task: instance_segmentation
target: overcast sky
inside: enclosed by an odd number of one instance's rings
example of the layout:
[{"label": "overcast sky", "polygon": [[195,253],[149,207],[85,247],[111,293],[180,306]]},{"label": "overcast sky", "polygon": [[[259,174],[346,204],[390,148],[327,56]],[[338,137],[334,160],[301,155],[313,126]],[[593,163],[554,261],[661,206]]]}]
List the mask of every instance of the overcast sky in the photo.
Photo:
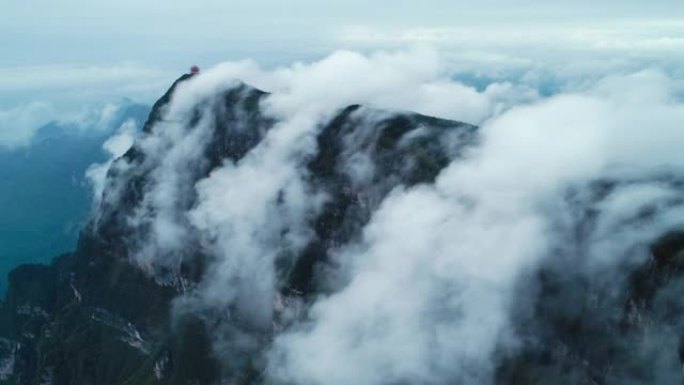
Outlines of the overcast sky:
[{"label": "overcast sky", "polygon": [[480,75],[537,78],[549,77],[553,83],[558,75],[579,78],[588,74],[656,67],[677,74],[684,55],[684,2],[680,0],[566,0],[380,0],[376,1],[266,0],[239,1],[213,0],[92,1],[74,0],[0,0],[0,130],[5,118],[40,103],[45,114],[44,120],[88,103],[102,103],[124,97],[149,103],[174,79],[192,64],[208,66],[227,60],[253,59],[263,66],[287,65],[295,61],[311,61],[341,48],[367,52],[380,49],[399,50],[418,45],[432,46],[452,62],[454,73],[476,73]]},{"label": "overcast sky", "polygon": [[[167,0],[137,1],[29,0],[23,1],[3,0],[0,16],[0,40],[4,53],[0,58],[0,64],[4,66],[43,65],[61,63],[95,63],[129,61],[159,64],[180,64],[195,60],[221,60],[251,56],[264,60],[279,61],[319,54],[338,48],[358,44],[359,36],[349,36],[351,31],[362,29],[392,32],[431,29],[453,29],[464,30],[484,28],[494,31],[513,28],[573,28],[610,30],[621,27],[633,33],[656,34],[664,32],[657,25],[673,27],[681,32],[684,3],[678,0],[607,0],[599,1],[577,0],[438,0],[316,1],[312,0],[192,1]],[[477,35],[469,36],[476,43]]]}]

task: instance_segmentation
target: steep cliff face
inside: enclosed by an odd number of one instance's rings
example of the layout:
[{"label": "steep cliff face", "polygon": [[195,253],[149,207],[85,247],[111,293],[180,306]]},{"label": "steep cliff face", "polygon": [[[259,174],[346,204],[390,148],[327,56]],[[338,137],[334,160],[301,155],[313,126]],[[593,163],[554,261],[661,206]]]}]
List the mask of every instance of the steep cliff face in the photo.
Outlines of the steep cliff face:
[{"label": "steep cliff face", "polygon": [[[50,266],[22,266],[10,274],[10,287],[0,312],[0,384],[342,384],[353,378],[363,384],[544,384],[629,383],[670,384],[682,381],[680,351],[684,240],[676,215],[682,207],[682,179],[675,174],[593,180],[567,188],[531,208],[521,204],[526,195],[488,185],[485,199],[465,193],[446,196],[455,183],[474,193],[478,177],[453,166],[469,160],[482,139],[476,126],[407,112],[389,112],[358,105],[322,109],[301,105],[295,110],[276,96],[235,81],[205,90],[199,77],[185,75],[156,103],[135,146],[111,165],[102,198],[74,252],[57,257]],[[540,236],[549,239],[548,246],[534,251],[534,263],[513,262],[520,248]],[[534,210],[549,221],[524,213]]]}]

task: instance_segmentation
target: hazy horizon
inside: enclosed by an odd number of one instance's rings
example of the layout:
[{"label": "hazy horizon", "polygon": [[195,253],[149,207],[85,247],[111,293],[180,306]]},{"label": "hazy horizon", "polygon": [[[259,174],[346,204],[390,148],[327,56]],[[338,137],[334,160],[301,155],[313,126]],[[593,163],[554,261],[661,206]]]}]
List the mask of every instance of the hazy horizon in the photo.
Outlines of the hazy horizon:
[{"label": "hazy horizon", "polygon": [[0,16],[0,46],[4,47],[0,61],[0,147],[10,141],[14,131],[29,131],[54,119],[77,119],[81,110],[127,98],[150,105],[192,63],[208,68],[224,61],[253,60],[264,68],[287,67],[293,63],[319,60],[340,49],[367,53],[386,51],[394,52],[428,47],[444,57],[445,71],[463,79],[507,80],[527,84],[538,89],[559,87],[611,74],[623,74],[652,68],[676,76],[682,73],[679,63],[684,57],[684,3],[664,0],[645,2],[612,0],[599,3],[584,1],[456,1],[436,0],[424,2],[384,1],[369,4],[359,1],[321,3],[308,0],[284,3],[269,0],[232,4],[219,1],[178,1],[158,2],[108,1],[93,3],[72,0],[58,3],[42,0],[6,3]]}]

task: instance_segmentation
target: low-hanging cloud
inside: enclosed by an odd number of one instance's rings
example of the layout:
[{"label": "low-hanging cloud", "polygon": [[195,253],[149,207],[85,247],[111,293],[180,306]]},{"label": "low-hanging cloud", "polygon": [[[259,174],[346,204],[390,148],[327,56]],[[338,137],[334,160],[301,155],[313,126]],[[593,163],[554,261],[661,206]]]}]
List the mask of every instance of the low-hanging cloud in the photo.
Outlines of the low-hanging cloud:
[{"label": "low-hanging cloud", "polygon": [[[166,119],[155,126],[155,134],[141,140],[140,149],[164,166],[154,170],[155,186],[147,196],[147,200],[161,194],[151,205],[158,214],[176,210],[175,202],[178,197],[183,165],[191,159],[201,164],[203,143],[207,141],[213,126],[209,120],[202,120],[188,130],[188,125],[194,106],[211,99],[217,93],[235,86],[235,78],[274,93],[263,103],[268,113],[281,120],[256,148],[238,165],[227,164],[224,170],[215,172],[209,179],[219,183],[221,174],[232,175],[229,168],[236,167],[251,178],[262,171],[271,175],[270,193],[263,199],[273,200],[281,189],[299,173],[297,160],[306,155],[315,152],[315,136],[320,122],[340,108],[357,101],[393,109],[407,109],[414,104],[423,106],[423,112],[463,120],[478,122],[521,100],[533,100],[536,96],[533,91],[525,89],[522,97],[508,84],[494,85],[481,94],[474,89],[449,80],[436,54],[430,50],[403,53],[379,53],[370,57],[353,52],[338,52],[318,62],[266,71],[249,61],[226,63],[203,72],[201,76],[179,85],[167,110]],[[174,229],[173,221],[164,221],[157,214],[153,221],[159,229]],[[174,242],[180,238],[161,232],[157,237]],[[261,206],[251,202],[245,202],[244,207]],[[209,181],[203,181],[199,186],[209,186]],[[405,90],[418,90],[416,96]],[[471,104],[463,106],[462,100],[469,100]],[[139,218],[147,218],[146,214],[140,211]],[[363,76],[367,81],[359,82],[359,76]],[[353,81],[357,86],[347,87]]]},{"label": "low-hanging cloud", "polygon": [[[349,282],[341,291],[315,303],[309,314],[312,319],[301,328],[277,337],[270,355],[270,374],[275,382],[328,384],[445,383],[493,383],[496,366],[492,356],[502,341],[513,339],[510,316],[517,280],[540,262],[560,242],[549,230],[565,214],[544,209],[558,206],[566,190],[599,178],[647,178],[662,171],[681,172],[684,160],[677,149],[684,137],[681,125],[684,105],[673,100],[666,77],[649,72],[608,79],[584,94],[561,95],[527,107],[515,108],[482,126],[483,144],[465,161],[455,162],[442,173],[435,186],[396,191],[383,204],[365,230],[363,244],[342,252],[339,261],[352,264]],[[646,206],[679,194],[676,189],[646,184],[625,189],[602,207],[605,228],[598,229],[590,248],[591,264],[621,265],[620,253],[683,224],[681,205],[657,217],[649,227],[629,227],[618,235],[610,224]],[[637,256],[643,262],[648,255]]]},{"label": "low-hanging cloud", "polygon": [[[113,161],[126,153],[133,144],[137,130],[136,126],[136,122],[132,120],[128,120],[120,127],[115,134],[103,143],[102,148],[107,154],[109,158],[106,162],[92,165],[86,170],[86,176],[91,184],[93,192],[93,206],[97,207],[100,203],[105,186],[107,173]],[[105,110],[107,111],[104,115],[109,115],[110,110]]]},{"label": "low-hanging cloud", "polygon": [[43,102],[34,102],[10,108],[6,110],[0,110],[0,149],[9,150],[19,149],[34,144],[37,136],[41,138],[40,132],[45,136],[62,135],[78,137],[82,136],[105,135],[117,130],[122,120],[130,107],[143,108],[128,100],[123,100],[118,102],[114,102],[90,104],[73,111],[61,111],[52,104]]},{"label": "low-hanging cloud", "polygon": [[[137,170],[150,170],[143,200],[128,219],[129,226],[148,229],[130,257],[153,276],[158,265],[177,274],[190,246],[199,248],[211,266],[194,287],[182,282],[176,310],[200,313],[212,319],[216,356],[229,368],[238,370],[250,356],[264,350],[263,378],[268,382],[320,384],[457,383],[493,384],[497,365],[495,357],[502,347],[516,348],[516,331],[512,313],[521,279],[540,267],[566,239],[563,224],[573,213],[565,202],[569,190],[585,190],[596,180],[632,181],[601,205],[602,223],[588,241],[588,273],[624,266],[617,251],[650,241],[662,231],[679,225],[681,205],[653,217],[650,228],[635,238],[636,228],[622,225],[636,207],[660,204],[678,193],[671,186],[658,184],[653,175],[680,174],[684,163],[678,144],[684,142],[681,126],[684,110],[667,75],[649,71],[607,78],[570,93],[543,98],[532,88],[509,83],[495,83],[479,91],[451,79],[441,57],[431,50],[364,55],[344,50],[319,61],[266,71],[251,61],[224,63],[179,84],[161,120],[134,145],[146,156]],[[312,298],[306,306],[295,298],[282,299],[284,285],[275,265],[285,260],[294,260],[315,236],[310,224],[330,197],[313,185],[305,164],[319,152],[316,139],[323,125],[347,105],[357,103],[390,110],[409,110],[480,124],[479,145],[453,161],[433,183],[409,188],[398,182],[391,193],[369,206],[373,213],[360,238],[328,250],[336,263],[322,274],[333,283],[331,293]],[[210,172],[206,149],[215,133],[216,95],[239,88],[238,78],[272,93],[257,103],[273,125],[258,132],[259,141],[239,159],[226,159]],[[366,148],[351,140],[344,156],[360,186],[375,175]],[[275,325],[275,314],[285,301],[300,308],[286,325]],[[236,114],[225,128],[231,136],[244,132],[247,117]],[[235,104],[244,103],[250,95],[238,93]],[[642,252],[633,258],[642,261],[648,256]],[[613,232],[617,223],[624,232]]]}]

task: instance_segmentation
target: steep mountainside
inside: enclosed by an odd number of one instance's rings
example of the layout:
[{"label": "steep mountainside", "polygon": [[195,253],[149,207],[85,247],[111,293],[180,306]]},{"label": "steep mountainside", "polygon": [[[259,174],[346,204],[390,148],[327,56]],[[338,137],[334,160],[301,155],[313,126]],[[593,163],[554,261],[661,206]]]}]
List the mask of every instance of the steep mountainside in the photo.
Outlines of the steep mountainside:
[{"label": "steep mountainside", "polygon": [[[674,220],[647,227],[683,204],[681,190],[684,180],[669,172],[646,178],[605,178],[563,190],[560,200],[539,210],[561,215],[543,230],[556,239],[538,264],[524,268],[506,287],[488,274],[508,266],[509,239],[497,236],[497,226],[508,225],[503,215],[494,223],[477,216],[477,200],[464,195],[453,200],[461,215],[486,230],[488,250],[501,255],[499,266],[480,264],[473,271],[444,259],[433,262],[429,256],[447,254],[442,238],[436,237],[423,248],[419,242],[401,242],[432,223],[452,231],[452,220],[426,198],[439,196],[440,173],[470,156],[482,138],[473,125],[406,112],[392,112],[356,105],[325,111],[289,112],[275,96],[239,82],[200,93],[198,79],[186,74],[156,103],[137,143],[110,167],[101,205],[81,234],[76,251],[57,257],[50,266],[28,265],[14,270],[0,313],[0,383],[15,384],[342,384],[350,371],[375,368],[361,377],[368,384],[642,384],[682,383],[679,336],[683,335],[681,290],[684,283],[684,236]],[[655,204],[636,205],[634,214],[617,219],[609,214],[623,193],[654,185],[666,192]],[[472,343],[470,330],[458,327],[472,317],[495,342],[491,352]],[[499,328],[479,312],[493,301],[511,325]],[[395,216],[390,215],[406,191],[424,200]],[[387,346],[386,341],[410,341],[414,330],[427,332],[431,344]],[[466,225],[456,227],[449,241],[468,245],[472,230]],[[591,262],[595,254],[624,256],[619,263],[596,267]],[[387,235],[384,222],[399,227],[396,244],[379,242]],[[487,284],[456,282],[458,275],[478,277]],[[412,264],[405,264],[403,254],[421,256]],[[364,295],[356,298],[347,293],[362,286]],[[387,282],[398,276],[399,290]],[[379,318],[363,318],[367,309]],[[467,255],[477,261],[479,251]]]}]

